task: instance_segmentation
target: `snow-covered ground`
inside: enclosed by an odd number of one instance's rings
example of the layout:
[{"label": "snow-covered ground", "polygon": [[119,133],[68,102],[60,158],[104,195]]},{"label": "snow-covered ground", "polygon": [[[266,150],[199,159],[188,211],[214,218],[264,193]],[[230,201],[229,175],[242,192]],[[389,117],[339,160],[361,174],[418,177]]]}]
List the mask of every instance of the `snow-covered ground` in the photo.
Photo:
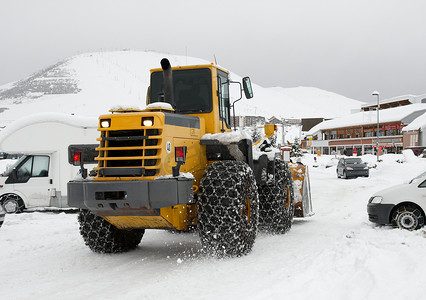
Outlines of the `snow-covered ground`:
[{"label": "snow-covered ground", "polygon": [[[389,154],[381,157],[383,161],[370,171],[370,177],[347,180],[337,179],[334,166],[327,168],[332,156],[317,157],[318,167],[313,168],[314,155],[306,155],[303,161],[310,165],[312,194],[315,216],[305,219],[295,219],[292,229],[287,234],[274,236],[264,233],[259,234],[252,252],[242,258],[218,259],[207,257],[200,253],[200,244],[196,233],[174,233],[158,230],[148,230],[136,250],[122,254],[94,254],[85,246],[79,234],[76,214],[40,211],[7,216],[4,224],[0,231],[0,280],[1,284],[0,299],[233,299],[375,299],[422,298],[426,291],[423,266],[426,267],[426,233],[424,229],[414,232],[377,226],[368,221],[366,207],[369,197],[375,192],[389,186],[403,182],[426,170],[426,160],[411,156]],[[374,156],[363,156],[372,165],[376,165]],[[0,169],[7,164],[3,160]]]}]

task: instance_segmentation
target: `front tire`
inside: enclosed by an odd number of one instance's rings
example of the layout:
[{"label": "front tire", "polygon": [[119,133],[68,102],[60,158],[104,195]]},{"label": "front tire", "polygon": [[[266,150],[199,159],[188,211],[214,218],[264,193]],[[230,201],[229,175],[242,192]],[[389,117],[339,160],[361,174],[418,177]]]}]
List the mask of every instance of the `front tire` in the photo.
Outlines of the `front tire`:
[{"label": "front tire", "polygon": [[425,225],[425,220],[423,212],[417,206],[409,204],[401,205],[395,209],[392,214],[391,223],[393,227],[397,227],[401,229],[405,229],[410,231],[419,229]]},{"label": "front tire", "polygon": [[1,203],[5,212],[11,214],[17,214],[23,212],[25,205],[23,201],[18,195],[12,194],[5,194],[1,199]]},{"label": "front tire", "polygon": [[200,183],[200,192],[197,206],[198,212],[198,229],[203,249],[208,253],[221,257],[227,256],[231,257],[244,255],[250,252],[252,248],[257,234],[258,222],[258,194],[253,172],[249,166],[245,163],[240,161],[220,161],[214,163],[208,167]]},{"label": "front tire", "polygon": [[140,242],[144,234],[144,230],[120,230],[102,218],[93,214],[88,210],[83,209],[79,211],[78,220],[80,224],[80,232],[86,245],[94,252],[101,253],[119,253],[128,251],[136,248]]},{"label": "front tire", "polygon": [[261,229],[274,234],[282,234],[287,232],[291,227],[294,215],[295,204],[294,199],[293,181],[291,171],[287,163],[281,160],[277,160],[275,163],[275,180],[259,187],[259,226]]}]

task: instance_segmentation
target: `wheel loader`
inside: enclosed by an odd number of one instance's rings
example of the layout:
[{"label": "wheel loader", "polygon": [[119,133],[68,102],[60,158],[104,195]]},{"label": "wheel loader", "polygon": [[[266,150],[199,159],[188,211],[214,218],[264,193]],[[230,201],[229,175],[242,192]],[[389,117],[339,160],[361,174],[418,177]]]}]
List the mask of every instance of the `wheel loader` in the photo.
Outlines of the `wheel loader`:
[{"label": "wheel loader", "polygon": [[[285,233],[291,228],[295,207],[291,170],[287,163],[280,159],[280,152],[271,146],[267,138],[273,131],[273,126],[266,126],[267,135],[254,145],[249,135],[243,131],[233,131],[231,127],[231,109],[237,100],[231,103],[229,90],[231,84],[239,85],[240,97],[252,98],[253,93],[249,77],[243,77],[242,83],[231,81],[228,71],[214,64],[172,67],[167,59],[162,59],[160,68],[151,70],[150,84],[147,95],[146,109],[117,109],[99,117],[97,157],[92,159],[84,150],[75,147],[69,150],[70,162],[81,166],[85,178],[68,182],[68,205],[79,209],[80,232],[86,244],[92,251],[103,253],[123,252],[137,247],[146,229],[163,229],[185,231],[195,228],[199,233],[203,251],[219,257],[244,255],[251,251],[259,228],[277,234]],[[84,165],[94,159],[97,163],[94,177],[86,177]]]}]

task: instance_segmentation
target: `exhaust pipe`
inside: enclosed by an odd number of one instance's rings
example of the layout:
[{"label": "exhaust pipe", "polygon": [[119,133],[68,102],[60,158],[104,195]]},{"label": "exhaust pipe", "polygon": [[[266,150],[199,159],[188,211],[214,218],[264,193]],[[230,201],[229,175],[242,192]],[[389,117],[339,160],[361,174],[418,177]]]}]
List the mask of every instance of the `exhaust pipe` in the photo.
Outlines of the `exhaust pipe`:
[{"label": "exhaust pipe", "polygon": [[164,86],[164,97],[163,101],[169,103],[173,105],[174,104],[173,87],[172,69],[169,61],[166,57],[161,60],[161,66],[163,70]]}]

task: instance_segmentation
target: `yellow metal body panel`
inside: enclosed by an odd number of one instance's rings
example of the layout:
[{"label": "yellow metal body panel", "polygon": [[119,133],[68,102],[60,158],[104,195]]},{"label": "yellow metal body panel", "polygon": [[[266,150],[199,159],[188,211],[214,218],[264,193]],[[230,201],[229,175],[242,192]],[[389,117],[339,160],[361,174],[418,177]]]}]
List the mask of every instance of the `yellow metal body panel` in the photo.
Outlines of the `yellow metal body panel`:
[{"label": "yellow metal body panel", "polygon": [[156,216],[103,216],[103,218],[119,229],[159,229],[166,229],[187,230],[191,226],[196,225],[196,204],[188,205],[179,205],[160,209],[160,215]]},{"label": "yellow metal body panel", "polygon": [[265,137],[269,138],[270,137],[274,135],[275,133],[275,124],[265,124],[264,127]]}]

